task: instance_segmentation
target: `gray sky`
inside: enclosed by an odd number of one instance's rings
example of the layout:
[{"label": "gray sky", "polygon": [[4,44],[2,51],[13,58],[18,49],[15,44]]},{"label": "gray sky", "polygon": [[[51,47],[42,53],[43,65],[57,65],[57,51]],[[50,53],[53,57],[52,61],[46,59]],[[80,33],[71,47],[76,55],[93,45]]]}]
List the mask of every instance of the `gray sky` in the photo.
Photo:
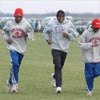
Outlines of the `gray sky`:
[{"label": "gray sky", "polygon": [[39,14],[42,13],[55,12],[60,9],[65,10],[63,11],[67,11],[71,13],[89,13],[87,12],[94,13],[100,13],[100,0],[0,0],[0,11],[2,11],[4,13],[13,13],[14,11],[17,7],[21,7],[24,11],[24,13],[35,13]]}]

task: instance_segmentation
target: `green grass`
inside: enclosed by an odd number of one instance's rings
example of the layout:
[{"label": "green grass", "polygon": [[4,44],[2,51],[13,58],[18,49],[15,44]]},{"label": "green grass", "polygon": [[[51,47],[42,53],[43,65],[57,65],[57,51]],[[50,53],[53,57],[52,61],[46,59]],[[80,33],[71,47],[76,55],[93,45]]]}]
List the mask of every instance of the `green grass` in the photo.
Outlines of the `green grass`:
[{"label": "green grass", "polygon": [[76,41],[71,42],[71,45],[68,54],[63,70],[63,91],[61,94],[57,94],[55,93],[55,89],[51,87],[51,74],[53,71],[52,57],[51,55],[50,48],[45,41],[41,33],[35,33],[35,41],[28,41],[27,46],[27,51],[25,54],[25,56],[22,63],[19,76],[20,79],[19,84],[19,89],[18,94],[10,94],[6,92],[6,81],[9,77],[9,68],[10,64],[9,57],[9,53],[6,47],[5,43],[1,37],[0,35],[0,100],[98,100],[99,97],[100,99],[100,80],[98,77],[95,81],[94,87],[95,85],[93,96],[87,96],[85,90],[84,91],[85,85],[84,75],[83,71],[84,69],[81,57],[81,50],[78,48],[77,43]]}]

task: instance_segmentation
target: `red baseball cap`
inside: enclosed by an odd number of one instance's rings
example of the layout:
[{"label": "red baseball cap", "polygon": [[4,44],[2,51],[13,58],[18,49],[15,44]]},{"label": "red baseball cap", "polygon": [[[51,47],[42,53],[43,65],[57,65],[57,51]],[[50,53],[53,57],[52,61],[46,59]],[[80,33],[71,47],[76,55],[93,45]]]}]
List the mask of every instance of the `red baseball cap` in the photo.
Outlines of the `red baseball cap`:
[{"label": "red baseball cap", "polygon": [[21,8],[17,8],[14,13],[14,16],[22,16],[23,18],[23,10]]},{"label": "red baseball cap", "polygon": [[93,18],[92,25],[95,29],[96,28],[100,28],[100,20],[98,18],[95,18],[94,20]]}]

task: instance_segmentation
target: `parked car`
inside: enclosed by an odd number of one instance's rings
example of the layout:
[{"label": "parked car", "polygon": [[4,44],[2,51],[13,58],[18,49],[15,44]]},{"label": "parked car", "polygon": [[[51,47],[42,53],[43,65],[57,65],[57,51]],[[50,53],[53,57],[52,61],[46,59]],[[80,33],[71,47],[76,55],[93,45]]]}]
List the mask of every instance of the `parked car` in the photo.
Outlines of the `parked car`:
[{"label": "parked car", "polygon": [[77,21],[75,24],[77,31],[79,34],[80,36],[82,34],[87,27],[88,22],[86,21]]},{"label": "parked car", "polygon": [[0,29],[4,29],[3,28],[5,25],[7,21],[12,20],[12,17],[5,18],[5,17],[1,19],[0,22]]}]

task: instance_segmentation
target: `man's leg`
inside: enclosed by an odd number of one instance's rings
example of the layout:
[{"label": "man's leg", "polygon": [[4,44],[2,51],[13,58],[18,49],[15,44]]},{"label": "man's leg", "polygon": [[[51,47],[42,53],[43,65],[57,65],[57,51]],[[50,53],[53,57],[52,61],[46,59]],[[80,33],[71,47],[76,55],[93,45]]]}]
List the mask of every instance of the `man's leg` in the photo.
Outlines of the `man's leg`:
[{"label": "man's leg", "polygon": [[61,65],[61,52],[57,50],[52,50],[53,61],[55,66],[55,75],[54,76],[56,80],[56,87],[61,87],[62,85],[62,78]]},{"label": "man's leg", "polygon": [[9,82],[12,86],[12,88],[15,92],[18,82],[18,77],[19,69],[23,56],[24,55],[17,53],[19,52],[14,51],[10,51],[11,61],[12,65],[10,69],[10,77]]},{"label": "man's leg", "polygon": [[94,78],[93,77],[93,68],[94,64],[92,63],[85,63],[85,68],[84,72],[87,86],[88,90],[88,91],[92,91],[93,89]]}]

